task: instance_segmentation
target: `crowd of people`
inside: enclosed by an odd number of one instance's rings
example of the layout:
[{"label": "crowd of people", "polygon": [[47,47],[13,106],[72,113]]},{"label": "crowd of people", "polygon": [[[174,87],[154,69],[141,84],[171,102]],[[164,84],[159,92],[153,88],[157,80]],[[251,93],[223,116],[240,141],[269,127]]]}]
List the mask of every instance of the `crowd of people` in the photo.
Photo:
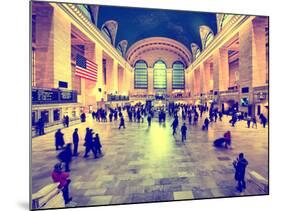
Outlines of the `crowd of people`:
[{"label": "crowd of people", "polygon": [[[166,120],[166,113],[173,119],[171,124],[172,130],[172,134],[176,140],[177,133],[180,123],[179,119],[181,116],[182,122],[180,130],[182,144],[188,141],[188,130],[192,127],[197,127],[200,118],[203,125],[199,127],[205,132],[209,130],[209,125],[217,122],[218,121],[222,121],[224,114],[213,104],[209,107],[205,105],[179,104],[171,103],[166,107],[155,108],[139,103],[135,105],[126,105],[122,107],[109,108],[105,109],[100,107],[97,111],[91,111],[92,119],[101,123],[107,122],[111,123],[119,120],[119,125],[118,129],[125,128],[125,116],[128,123],[144,123],[145,118],[149,128],[153,119],[158,117],[159,124],[165,124]],[[55,165],[52,175],[53,181],[58,181],[63,192],[64,199],[66,204],[70,202],[72,198],[69,195],[68,187],[70,183],[69,174],[71,170],[71,164],[73,157],[79,156],[79,146],[80,138],[78,128],[75,128],[72,135],[72,143],[65,143],[64,136],[60,128],[55,132],[55,149],[59,151],[57,158],[60,162]],[[83,158],[87,159],[92,152],[94,159],[97,159],[103,156],[99,134],[94,132],[95,131],[87,126],[83,145],[85,148]],[[247,187],[244,180],[245,174],[245,170],[248,162],[244,157],[243,153],[240,153],[239,157],[232,163],[236,171],[235,178],[238,182],[237,189],[241,192]],[[255,117],[247,116],[238,112],[233,112],[229,122],[234,128],[237,121],[246,120],[248,129],[251,126],[257,128],[257,122]],[[217,148],[224,148],[228,149],[231,145],[231,133],[229,129],[219,138],[213,141],[213,146]],[[262,113],[259,118],[264,128],[266,126],[267,120],[265,116]],[[63,123],[64,127],[69,127],[69,118],[66,114],[63,119]],[[81,122],[86,122],[86,117],[85,112],[80,115]],[[44,124],[43,126],[43,131],[41,125],[39,131],[39,135],[44,135]],[[39,120],[38,125],[43,124],[44,120]],[[64,166],[64,172],[62,169],[62,163]]]},{"label": "crowd of people", "polygon": [[[58,182],[60,183],[59,187],[62,191],[65,204],[67,204],[73,199],[69,195],[69,185],[71,180],[69,179],[70,175],[69,173],[71,170],[70,166],[73,157],[77,157],[79,154],[78,146],[79,148],[79,140],[80,140],[78,132],[78,128],[75,128],[72,137],[72,143],[65,144],[64,135],[59,128],[55,134],[55,149],[60,151],[57,156],[59,163],[56,164],[52,173],[52,178],[54,182]],[[99,134],[92,131],[94,130],[87,127],[83,145],[85,148],[84,158],[88,158],[91,151],[95,160],[103,156],[102,149],[101,151],[102,146],[100,140]],[[64,166],[64,170],[63,172],[62,166]],[[74,148],[72,149],[72,144]]]}]

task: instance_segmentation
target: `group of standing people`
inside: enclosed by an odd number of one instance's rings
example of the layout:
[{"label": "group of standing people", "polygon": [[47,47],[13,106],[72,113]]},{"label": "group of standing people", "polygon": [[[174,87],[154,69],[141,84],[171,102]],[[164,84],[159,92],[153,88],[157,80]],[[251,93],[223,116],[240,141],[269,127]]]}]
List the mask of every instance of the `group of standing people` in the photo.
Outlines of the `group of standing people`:
[{"label": "group of standing people", "polygon": [[[73,134],[72,133],[73,145],[74,147],[72,152],[72,143],[65,144],[64,135],[59,128],[55,134],[55,146],[56,150],[63,150],[57,154],[57,159],[60,161],[54,167],[52,174],[52,178],[54,182],[59,182],[59,187],[62,191],[65,204],[67,204],[73,199],[69,195],[69,185],[71,181],[69,178],[70,176],[69,171],[70,173],[70,165],[72,161],[72,157],[76,157],[79,155],[78,151],[79,139],[78,128],[75,128]],[[95,160],[103,155],[101,149],[102,147],[98,133],[94,133],[92,129],[86,127],[85,144],[84,142],[85,151],[84,158],[89,157],[88,152],[92,151]],[[62,165],[64,163],[64,170],[63,172]]]},{"label": "group of standing people", "polygon": [[[72,160],[72,157],[76,157],[80,154],[78,153],[79,139],[78,128],[75,128],[73,133],[72,135],[73,143],[69,143],[68,142],[65,146],[64,135],[59,128],[55,134],[55,146],[56,150],[62,150],[58,155],[57,157],[61,162],[65,164],[65,171],[68,172],[70,171],[70,164]],[[99,134],[98,133],[94,133],[92,129],[88,128],[86,128],[85,143],[84,142],[85,151],[84,158],[87,158],[90,151],[92,151],[95,159],[99,158],[103,155],[101,150],[102,146],[100,140]],[[73,144],[73,151],[72,149],[72,145]]]}]

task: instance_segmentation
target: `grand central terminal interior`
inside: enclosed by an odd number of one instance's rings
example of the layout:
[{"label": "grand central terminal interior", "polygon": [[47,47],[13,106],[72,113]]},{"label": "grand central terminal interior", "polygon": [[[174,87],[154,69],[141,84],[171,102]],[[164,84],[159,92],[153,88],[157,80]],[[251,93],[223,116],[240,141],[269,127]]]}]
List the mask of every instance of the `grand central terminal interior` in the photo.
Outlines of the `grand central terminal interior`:
[{"label": "grand central terminal interior", "polygon": [[[32,179],[32,205],[34,209],[134,203],[244,196],[268,194],[268,119],[269,107],[268,103],[269,91],[269,28],[268,17],[250,15],[228,14],[107,6],[40,2],[32,1],[31,6],[31,74],[32,82],[31,129],[32,161],[31,165]],[[59,162],[59,153],[64,151],[68,143],[73,143],[73,131],[78,130],[79,142],[76,156],[72,156],[69,173],[71,180],[68,200],[65,192],[57,188],[51,176],[55,164]],[[233,179],[238,170],[232,162],[242,153],[247,161],[245,177],[246,186],[240,189],[239,179]],[[97,148],[87,154],[87,147],[84,140],[87,128],[92,129],[94,136],[98,133],[102,152],[96,157]],[[62,149],[56,150],[58,129],[63,135],[64,143]],[[216,147],[214,141],[222,137],[226,138],[223,147]],[[64,171],[64,166],[68,162],[62,161]]]}]

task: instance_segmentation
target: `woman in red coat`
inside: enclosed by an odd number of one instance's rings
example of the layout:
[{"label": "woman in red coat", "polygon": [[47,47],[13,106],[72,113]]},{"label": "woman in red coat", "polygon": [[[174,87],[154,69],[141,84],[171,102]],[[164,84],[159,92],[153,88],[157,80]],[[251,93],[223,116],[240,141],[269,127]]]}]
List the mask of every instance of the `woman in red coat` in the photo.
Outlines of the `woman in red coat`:
[{"label": "woman in red coat", "polygon": [[54,169],[52,173],[52,178],[54,182],[58,182],[59,184],[58,188],[62,190],[63,193],[63,197],[66,205],[67,204],[72,200],[72,197],[69,197],[69,185],[71,181],[69,178],[69,173],[63,172],[62,169],[61,164],[59,163],[54,166]]}]

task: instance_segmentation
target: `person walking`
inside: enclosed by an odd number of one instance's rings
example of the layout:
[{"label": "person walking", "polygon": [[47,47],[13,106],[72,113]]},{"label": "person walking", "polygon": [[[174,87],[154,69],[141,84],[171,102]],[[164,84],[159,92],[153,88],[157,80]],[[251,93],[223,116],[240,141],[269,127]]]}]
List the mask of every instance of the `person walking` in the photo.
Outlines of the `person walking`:
[{"label": "person walking", "polygon": [[264,129],[266,127],[267,119],[263,114],[260,114],[260,117],[261,123],[263,126]]},{"label": "person walking", "polygon": [[55,134],[55,144],[56,150],[62,149],[65,143],[64,140],[64,135],[61,131],[61,129],[58,129],[56,133]]},{"label": "person walking", "polygon": [[45,134],[44,129],[45,121],[43,117],[40,117],[37,123],[38,133],[39,137],[40,136]]},{"label": "person walking", "polygon": [[210,120],[206,117],[204,121],[204,129],[207,130],[208,130],[208,126],[210,121],[208,121]]},{"label": "person walking", "polygon": [[244,188],[245,189],[246,189],[245,176],[246,168],[248,164],[248,161],[244,158],[244,154],[242,153],[240,153],[238,158],[233,162],[233,165],[235,169],[235,180],[237,181],[237,185],[236,189],[240,192],[242,192]]},{"label": "person walking", "polygon": [[179,119],[175,118],[171,126],[173,129],[173,136],[176,135],[176,131],[178,126],[178,120]]},{"label": "person walking", "polygon": [[247,118],[247,127],[250,128],[251,121],[251,117],[249,115]]},{"label": "person walking", "polygon": [[182,139],[182,143],[184,143],[186,141],[187,137],[186,138],[187,134],[187,128],[185,123],[184,122],[181,128]]},{"label": "person walking", "polygon": [[254,125],[257,130],[257,122],[256,117],[253,117],[252,121],[253,123],[252,124],[252,128],[254,128]]},{"label": "person walking", "polygon": [[57,163],[54,167],[54,169],[51,175],[53,182],[58,183],[60,183],[59,184],[58,188],[62,190],[65,205],[72,201],[72,197],[69,197],[69,186],[71,182],[70,178],[69,180],[70,174],[62,171],[61,163]]},{"label": "person walking", "polygon": [[69,127],[69,116],[67,114],[65,118],[65,123],[66,127]]},{"label": "person walking", "polygon": [[151,125],[151,118],[152,120],[151,115],[149,112],[147,119],[148,124],[149,128]]},{"label": "person walking", "polygon": [[59,153],[57,157],[61,162],[65,164],[65,172],[70,172],[70,166],[72,159],[72,152],[71,145],[73,144],[69,143],[68,143],[63,151]]},{"label": "person walking", "polygon": [[125,130],[125,121],[123,115],[122,115],[120,119],[119,129],[118,127],[119,131],[122,126]]},{"label": "person walking", "polygon": [[86,128],[85,143],[84,142],[85,150],[84,158],[90,157],[88,155],[88,154],[91,150],[92,151],[94,156],[95,156],[95,153],[93,147],[93,136],[92,138],[93,134],[92,129]]},{"label": "person walking", "polygon": [[94,157],[95,159],[101,156],[102,156],[102,152],[101,150],[102,146],[100,142],[100,139],[98,134],[96,134],[94,138],[93,146],[95,154],[94,153]]},{"label": "person walking", "polygon": [[75,128],[75,129],[72,135],[74,148],[73,152],[73,156],[78,156],[78,147],[79,141],[78,128]]},{"label": "person walking", "polygon": [[220,110],[219,115],[219,120],[222,121],[223,114]]}]

